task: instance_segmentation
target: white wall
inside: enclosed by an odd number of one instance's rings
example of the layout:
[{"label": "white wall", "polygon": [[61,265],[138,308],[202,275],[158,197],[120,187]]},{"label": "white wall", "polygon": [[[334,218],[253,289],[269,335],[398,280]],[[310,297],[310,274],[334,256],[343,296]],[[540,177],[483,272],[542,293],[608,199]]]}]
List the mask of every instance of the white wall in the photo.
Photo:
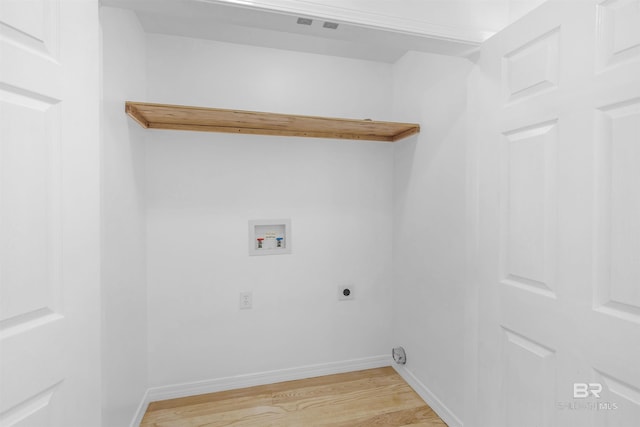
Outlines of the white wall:
[{"label": "white wall", "polygon": [[394,65],[394,120],[420,122],[422,129],[418,137],[394,143],[394,218],[393,270],[394,274],[393,343],[404,347],[407,352],[407,370],[446,407],[446,411],[462,421],[465,413],[465,388],[469,373],[465,369],[469,321],[465,311],[473,292],[466,283],[467,265],[466,250],[467,246],[466,203],[467,136],[466,131],[467,79],[474,65],[465,59],[410,52]]},{"label": "white wall", "polygon": [[[508,20],[506,24],[510,24],[518,20],[539,6],[547,0],[508,0]],[[505,24],[503,28],[507,26]]]},{"label": "white wall", "polygon": [[[158,386],[356,359],[390,353],[393,145],[382,143],[170,131],[147,131],[146,160],[146,181],[149,318],[149,386]],[[147,39],[148,56],[147,73],[149,101],[290,113],[381,119],[391,119],[391,66],[386,64],[151,34]],[[249,219],[284,218],[292,219],[293,251],[291,255],[248,257],[247,224]],[[337,285],[355,283],[355,301],[337,301]],[[253,291],[253,309],[238,310],[239,291]]]},{"label": "white wall", "polygon": [[124,114],[124,100],[144,100],[146,96],[145,55],[145,36],[133,12],[103,7],[101,11],[103,62],[102,163],[102,275],[103,343],[103,425],[107,427],[129,425],[147,387],[147,327],[144,231],[145,225],[142,191],[144,163],[143,158],[144,132]]}]

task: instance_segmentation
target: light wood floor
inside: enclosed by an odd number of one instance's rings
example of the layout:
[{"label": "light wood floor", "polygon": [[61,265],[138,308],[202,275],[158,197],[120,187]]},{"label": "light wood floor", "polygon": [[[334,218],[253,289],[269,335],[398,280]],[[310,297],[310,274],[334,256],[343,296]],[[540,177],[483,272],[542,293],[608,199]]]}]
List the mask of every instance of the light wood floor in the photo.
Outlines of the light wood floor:
[{"label": "light wood floor", "polygon": [[280,383],[150,403],[141,427],[242,426],[260,427],[277,426],[305,427],[318,426],[354,426],[367,427],[380,426],[447,427],[444,423],[391,367],[381,368]]}]

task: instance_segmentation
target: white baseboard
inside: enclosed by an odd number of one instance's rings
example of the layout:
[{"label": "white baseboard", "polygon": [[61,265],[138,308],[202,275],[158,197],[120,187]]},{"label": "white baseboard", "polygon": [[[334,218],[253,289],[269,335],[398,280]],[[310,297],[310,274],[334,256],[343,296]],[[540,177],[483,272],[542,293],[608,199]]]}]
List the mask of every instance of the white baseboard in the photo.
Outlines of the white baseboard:
[{"label": "white baseboard", "polygon": [[150,402],[149,397],[149,390],[147,389],[144,394],[133,419],[129,427],[139,427],[146,412],[148,406]]},{"label": "white baseboard", "polygon": [[393,367],[399,374],[433,410],[449,427],[462,427],[463,423],[447,406],[406,367],[394,364]]},{"label": "white baseboard", "polygon": [[149,388],[146,392],[135,416],[131,423],[131,427],[139,426],[150,402],[190,396],[281,382],[355,371],[389,366],[393,363],[390,355],[384,355],[334,362],[248,374],[157,387]]}]

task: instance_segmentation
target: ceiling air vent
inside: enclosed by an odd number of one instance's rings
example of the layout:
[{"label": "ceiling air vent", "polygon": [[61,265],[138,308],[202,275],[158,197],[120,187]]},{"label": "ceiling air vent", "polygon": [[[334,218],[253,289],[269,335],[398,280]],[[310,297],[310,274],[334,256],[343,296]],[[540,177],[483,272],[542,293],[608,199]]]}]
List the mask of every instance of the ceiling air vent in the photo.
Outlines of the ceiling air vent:
[{"label": "ceiling air vent", "polygon": [[324,28],[330,29],[334,29],[334,30],[338,28],[338,23],[330,22],[324,22],[323,27]]},{"label": "ceiling air vent", "polygon": [[297,24],[303,25],[307,25],[309,26],[311,25],[313,21],[312,19],[299,17],[297,20]]}]

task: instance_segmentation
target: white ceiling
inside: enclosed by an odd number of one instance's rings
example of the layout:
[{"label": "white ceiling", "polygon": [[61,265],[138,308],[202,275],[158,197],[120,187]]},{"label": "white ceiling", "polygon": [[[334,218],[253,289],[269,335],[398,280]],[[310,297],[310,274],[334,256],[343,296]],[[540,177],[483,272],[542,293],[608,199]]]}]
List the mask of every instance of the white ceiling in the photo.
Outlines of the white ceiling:
[{"label": "white ceiling", "polygon": [[[409,50],[413,50],[464,57],[474,52],[481,42],[522,14],[543,0],[102,0],[103,5],[135,10],[145,31],[151,33],[160,33],[307,52],[379,61],[392,63]],[[311,18],[313,22],[311,26],[297,24],[298,17]],[[323,28],[324,21],[339,23],[336,30]]]}]

